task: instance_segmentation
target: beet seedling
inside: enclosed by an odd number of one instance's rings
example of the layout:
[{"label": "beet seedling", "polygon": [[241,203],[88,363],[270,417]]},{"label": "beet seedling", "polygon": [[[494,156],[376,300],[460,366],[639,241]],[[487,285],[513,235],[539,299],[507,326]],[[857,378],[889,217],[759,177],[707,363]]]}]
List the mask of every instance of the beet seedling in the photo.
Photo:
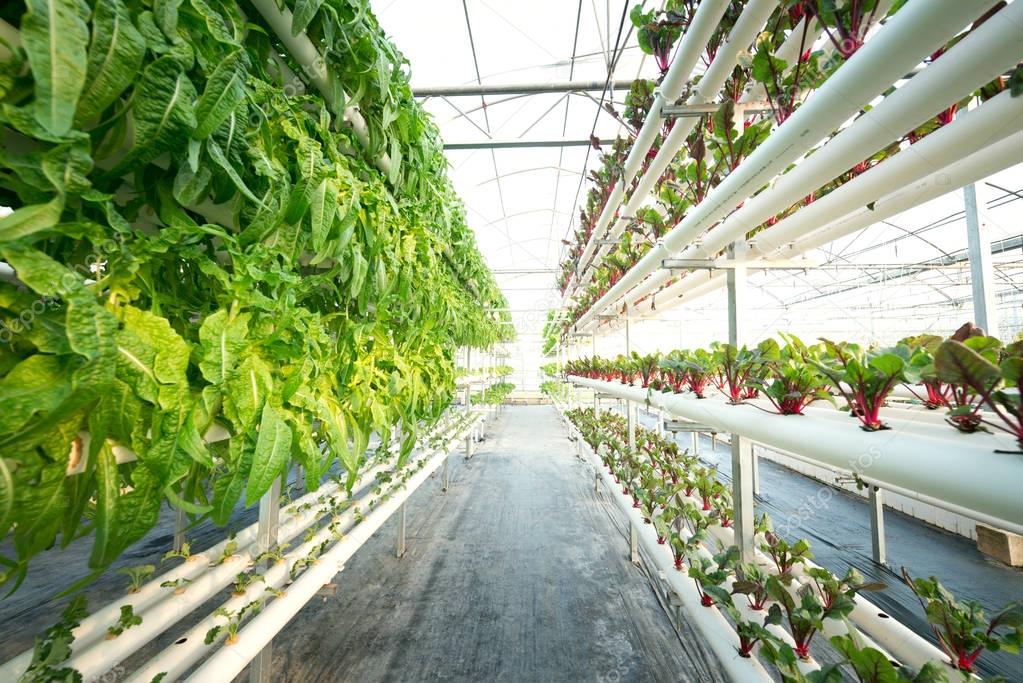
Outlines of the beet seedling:
[{"label": "beet seedling", "polygon": [[242,623],[247,617],[256,615],[263,608],[263,600],[257,600],[247,604],[237,611],[231,611],[221,606],[212,613],[226,620],[226,623],[217,625],[208,630],[203,641],[207,645],[213,644],[222,633],[226,635],[225,645],[233,645],[238,641],[239,633]]},{"label": "beet seedling", "polygon": [[788,584],[792,579],[791,572],[794,566],[804,563],[808,560],[813,558],[809,543],[804,539],[800,539],[792,544],[768,530],[764,535],[765,542],[761,544],[761,549],[770,556],[780,577]]},{"label": "beet seedling", "polygon": [[712,607],[716,601],[731,601],[728,592],[721,588],[721,584],[730,576],[731,570],[738,557],[738,547],[731,546],[715,555],[712,560],[708,560],[695,548],[691,549],[687,556],[690,567],[687,575],[695,580],[698,592],[701,597],[701,604],[705,607]]},{"label": "beet seedling", "polygon": [[118,573],[126,575],[129,579],[129,584],[127,592],[130,594],[138,593],[141,589],[145,582],[155,571],[155,566],[150,564],[131,567],[125,567],[118,570]]},{"label": "beet seedling", "polygon": [[767,580],[766,585],[769,597],[773,601],[768,612],[772,619],[780,620],[783,615],[793,639],[795,653],[800,659],[809,660],[811,643],[814,636],[823,626],[824,609],[811,586],[803,586],[797,589],[795,598],[789,591],[788,582],[771,575]]},{"label": "beet seedling", "polygon": [[1023,342],[1015,342],[1004,349],[1000,358],[992,359],[990,347],[978,349],[973,346],[986,344],[975,340],[984,338],[973,337],[963,342],[951,340],[942,343],[935,356],[935,364],[939,377],[947,383],[967,388],[976,395],[979,404],[985,405],[1002,422],[997,422],[981,415],[979,420],[995,428],[1013,435],[1023,449],[1023,405],[1018,391],[1009,391],[1005,389],[1018,389],[1023,381]]},{"label": "beet seedling", "polygon": [[135,614],[132,605],[122,605],[120,608],[120,614],[116,623],[108,628],[106,638],[108,640],[115,639],[125,631],[136,625],[140,625],[143,621],[141,616]]},{"label": "beet seedling", "polygon": [[806,574],[812,578],[812,585],[815,587],[825,609],[851,612],[855,605],[854,598],[860,592],[884,590],[887,586],[879,582],[868,583],[855,568],[850,567],[842,579],[839,579],[828,570],[818,567],[812,567],[807,570]]},{"label": "beet seedling", "polygon": [[907,347],[896,347],[890,351],[868,352],[853,344],[822,339],[826,352],[821,358],[808,358],[846,400],[849,409],[862,423],[862,428],[867,431],[875,431],[889,428],[878,415],[894,387],[905,380],[905,366],[909,353]]},{"label": "beet seedling", "polygon": [[995,652],[1002,650],[1018,654],[1023,640],[1023,601],[1013,601],[987,619],[983,607],[975,601],[967,600],[960,603],[946,590],[936,578],[912,578],[904,567],[902,573],[906,583],[918,599],[934,634],[940,646],[953,666],[964,672],[974,672],[977,661],[985,650]]},{"label": "beet seedling", "polygon": [[736,578],[733,584],[732,593],[745,595],[751,609],[757,611],[763,610],[769,598],[766,583],[770,575],[755,563],[743,563],[736,566]]},{"label": "beet seedling", "polygon": [[735,630],[740,642],[738,650],[740,656],[747,658],[751,657],[754,649],[759,644],[765,642],[780,642],[778,638],[765,627],[769,625],[776,625],[780,623],[780,613],[766,614],[762,623],[745,619],[734,605],[729,595],[723,591],[714,591],[712,595],[717,606],[728,614],[734,624]]}]

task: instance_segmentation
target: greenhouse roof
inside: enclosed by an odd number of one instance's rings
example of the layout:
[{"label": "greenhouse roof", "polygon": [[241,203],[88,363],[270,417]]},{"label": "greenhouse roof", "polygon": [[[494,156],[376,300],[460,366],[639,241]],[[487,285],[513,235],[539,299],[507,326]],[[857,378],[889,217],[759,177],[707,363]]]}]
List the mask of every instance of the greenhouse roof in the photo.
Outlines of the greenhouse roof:
[{"label": "greenhouse roof", "polygon": [[[575,228],[588,185],[586,174],[598,166],[599,152],[583,144],[592,134],[607,142],[622,132],[622,125],[602,107],[610,102],[620,112],[626,91],[613,89],[546,93],[431,94],[421,99],[437,122],[447,145],[479,144],[491,141],[569,141],[575,146],[448,149],[453,181],[464,200],[481,249],[507,296],[521,340],[538,339],[547,310],[558,308],[562,299],[554,284],[567,239]],[[957,190],[816,249],[809,260],[835,267],[752,273],[749,305],[765,321],[754,324],[765,335],[798,323],[813,309],[817,326],[806,333],[830,333],[826,321],[833,320],[837,334],[874,339],[904,330],[943,329],[971,316],[970,287],[962,190]],[[448,92],[456,87],[528,85],[622,82],[658,76],[654,60],[641,52],[631,23],[622,11],[637,3],[467,0],[423,3],[410,0],[373,0],[381,24],[410,61],[413,87],[419,93]],[[1021,229],[1016,219],[1023,194],[1023,164],[990,177],[979,191],[989,204],[985,219],[995,252],[996,278],[1000,301],[1020,299]],[[668,322],[701,319],[724,304],[720,290],[657,317]],[[879,334],[862,320],[896,319],[908,321]],[[898,268],[902,265],[941,262],[940,269]],[[1018,313],[1002,332],[1015,333],[1023,324]],[[709,335],[723,336],[724,320]],[[422,28],[444,26],[443,34]]]}]

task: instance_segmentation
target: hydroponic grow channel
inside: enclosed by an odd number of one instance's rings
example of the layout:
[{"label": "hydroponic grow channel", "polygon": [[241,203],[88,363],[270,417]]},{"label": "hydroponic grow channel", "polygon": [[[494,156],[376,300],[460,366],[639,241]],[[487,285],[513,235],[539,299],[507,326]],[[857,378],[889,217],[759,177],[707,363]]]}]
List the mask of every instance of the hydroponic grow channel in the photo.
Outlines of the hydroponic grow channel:
[{"label": "hydroponic grow channel", "polygon": [[1023,403],[1023,233],[1023,5],[1013,0],[622,0],[506,3],[391,0],[17,0],[0,6],[0,579],[0,681],[627,680],[944,681],[1023,678]]}]

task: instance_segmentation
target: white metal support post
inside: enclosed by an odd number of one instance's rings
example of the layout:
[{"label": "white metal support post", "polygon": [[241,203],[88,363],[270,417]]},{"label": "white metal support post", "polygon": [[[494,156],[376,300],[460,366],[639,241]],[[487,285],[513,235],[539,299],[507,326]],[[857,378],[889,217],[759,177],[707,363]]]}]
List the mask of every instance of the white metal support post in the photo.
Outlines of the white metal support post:
[{"label": "white metal support post", "polygon": [[882,565],[886,563],[886,547],[884,517],[884,492],[876,486],[870,486],[869,493],[869,502],[871,518],[872,555],[875,562]]},{"label": "white metal support post", "polygon": [[[751,441],[733,432],[730,437],[732,473],[735,538],[743,562],[754,561],[753,529],[754,523],[753,499],[754,493],[754,458]],[[727,286],[729,343],[737,347],[741,344],[740,317],[745,297],[746,271],[744,267],[738,266],[727,269]],[[737,244],[733,244],[730,250],[730,258],[735,259],[742,259],[744,255],[736,252]]]},{"label": "white metal support post", "polygon": [[[259,501],[259,514],[256,541],[257,555],[271,550],[278,545],[280,499],[283,477],[277,477],[269,489]],[[270,683],[272,679],[272,641],[267,644],[251,662],[249,679],[250,683]],[[266,570],[269,563],[265,560],[258,564],[257,570],[261,572]]]},{"label": "white metal support post", "polygon": [[[636,430],[637,414],[635,401],[626,401],[626,405],[628,432],[628,447],[631,453],[636,450]],[[629,316],[632,311],[627,311],[625,321],[625,352],[626,358],[631,358],[632,352],[630,322]]]},{"label": "white metal support post", "polygon": [[446,493],[448,491],[450,482],[450,456],[445,456],[443,464],[442,483],[442,491]]},{"label": "white metal support post", "polygon": [[988,188],[982,183],[968,185],[963,188],[968,244],[968,251],[971,273],[972,293],[975,323],[991,336],[998,336],[999,326],[994,288],[995,282],[991,247],[986,214],[987,203],[986,198]]},{"label": "white metal support post", "polygon": [[[635,401],[626,401],[626,407],[628,431],[628,446],[630,453],[635,452],[636,448],[636,435],[637,407]],[[630,522],[630,560],[635,564],[639,564],[638,543],[638,530],[633,522]],[[628,359],[632,356],[630,312],[627,309],[625,321],[625,354]]]}]

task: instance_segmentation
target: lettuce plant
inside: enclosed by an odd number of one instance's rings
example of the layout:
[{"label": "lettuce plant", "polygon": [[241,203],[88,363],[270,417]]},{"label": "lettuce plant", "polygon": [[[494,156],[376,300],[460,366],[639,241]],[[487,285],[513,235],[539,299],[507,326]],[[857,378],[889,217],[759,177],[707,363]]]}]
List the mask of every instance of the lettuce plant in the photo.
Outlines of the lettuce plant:
[{"label": "lettuce plant", "polygon": [[140,625],[143,621],[142,617],[134,613],[134,608],[130,604],[120,606],[120,613],[117,622],[108,628],[106,638],[108,640],[115,639],[125,631],[137,625]]},{"label": "lettuce plant", "polygon": [[902,572],[905,582],[917,597],[935,636],[953,666],[964,672],[974,672],[977,661],[985,651],[997,652],[1002,650],[1018,654],[1023,643],[1023,601],[1016,601],[1008,604],[989,618],[985,615],[983,607],[977,602],[968,600],[960,603],[934,577],[913,579],[904,567]]},{"label": "lettuce plant", "polygon": [[[254,504],[280,474],[300,462],[314,487],[336,463],[352,477],[363,463],[369,434],[434,423],[451,401],[454,351],[461,346],[488,347],[511,332],[501,293],[481,256],[451,181],[438,129],[412,96],[406,64],[363,1],[333,0],[293,3],[296,33],[305,29],[323,56],[322,72],[342,75],[353,102],[335,92],[291,92],[303,70],[256,11],[234,2],[54,2],[4,1],[3,18],[21,39],[6,43],[0,62],[0,128],[5,139],[18,138],[20,153],[0,155],[0,195],[13,212],[0,220],[0,258],[14,270],[18,282],[0,282],[0,319],[9,323],[43,300],[48,308],[5,338],[0,379],[0,446],[9,475],[0,526],[4,544],[0,582],[21,582],[38,552],[89,535],[89,569],[102,571],[156,524],[165,503],[224,526],[239,503]],[[350,104],[357,104],[370,130],[364,147],[341,121]],[[203,437],[215,424],[231,433],[231,440],[207,445]],[[84,475],[65,476],[70,461],[85,456],[90,466]],[[113,449],[119,445],[139,455],[133,462],[118,463]],[[93,452],[81,453],[81,431],[89,431]],[[392,162],[385,172],[374,163],[386,151]]]},{"label": "lettuce plant", "polygon": [[88,614],[86,597],[79,593],[69,603],[62,613],[59,621],[44,631],[43,635],[36,637],[32,657],[27,669],[20,680],[26,683],[48,683],[52,681],[74,681],[81,680],[81,676],[77,670],[62,665],[72,654],[71,646],[75,638],[74,631]]},{"label": "lettuce plant", "polygon": [[150,564],[131,567],[125,567],[118,570],[118,573],[126,575],[129,579],[128,593],[133,594],[139,592],[147,579],[155,572],[155,566]]}]

